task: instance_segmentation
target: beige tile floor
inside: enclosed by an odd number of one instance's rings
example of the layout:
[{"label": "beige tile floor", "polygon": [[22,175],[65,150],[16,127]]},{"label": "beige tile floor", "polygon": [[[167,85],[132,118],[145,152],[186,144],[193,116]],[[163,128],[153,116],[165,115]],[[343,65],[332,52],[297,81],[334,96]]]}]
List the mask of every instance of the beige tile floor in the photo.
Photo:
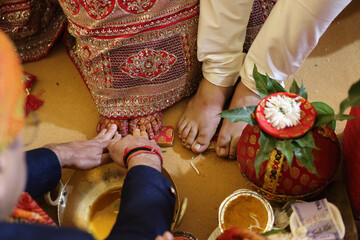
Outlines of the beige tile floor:
[{"label": "beige tile floor", "polygon": [[[47,143],[56,142],[64,142],[91,138],[96,135],[95,128],[99,115],[92,99],[80,76],[68,57],[62,43],[57,43],[48,56],[39,61],[24,64],[25,70],[38,76],[38,80],[32,91],[36,94],[42,90],[46,91],[40,96],[46,102],[37,112],[40,121],[35,138],[30,137],[34,131],[29,118],[25,133],[26,140],[31,142],[27,149],[40,147]],[[166,149],[164,167],[170,172],[176,183],[181,198],[187,197],[189,201],[188,208],[182,223],[178,230],[191,232],[201,240],[206,239],[217,226],[217,213],[219,205],[225,197],[237,189],[250,187],[240,174],[236,161],[230,161],[218,158],[214,152],[208,152],[198,156],[183,148],[178,138],[176,136],[174,146]],[[299,81],[303,81],[308,90],[310,101],[324,101],[333,107],[337,113],[339,104],[346,96],[350,85],[360,78],[360,1],[354,0],[332,24],[320,41],[318,45],[294,76]],[[185,99],[164,111],[164,125],[175,126],[186,105],[188,99]],[[345,122],[338,122],[336,133],[340,134],[345,126]],[[199,170],[199,176],[190,165],[190,160],[195,157],[193,162]],[[68,178],[71,170],[64,170],[64,178]]]}]

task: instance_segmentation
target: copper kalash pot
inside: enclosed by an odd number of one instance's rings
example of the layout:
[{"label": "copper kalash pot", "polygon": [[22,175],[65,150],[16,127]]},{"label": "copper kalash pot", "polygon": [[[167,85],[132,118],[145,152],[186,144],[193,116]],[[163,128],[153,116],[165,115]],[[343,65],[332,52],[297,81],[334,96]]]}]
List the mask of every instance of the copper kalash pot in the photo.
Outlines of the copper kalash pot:
[{"label": "copper kalash pot", "polygon": [[325,127],[315,127],[311,129],[315,144],[320,150],[313,149],[312,153],[314,157],[314,162],[318,176],[304,167],[302,163],[294,155],[291,168],[286,158],[280,151],[275,149],[271,152],[268,159],[261,164],[258,176],[256,176],[254,165],[255,158],[260,146],[259,142],[260,136],[260,127],[247,125],[242,134],[237,147],[238,160],[242,174],[252,182],[257,191],[266,197],[267,199],[281,202],[293,199],[304,199],[313,196],[321,191],[332,179],[337,169],[340,159],[340,148],[335,133],[329,126]]},{"label": "copper kalash pot", "polygon": [[[288,93],[277,83],[266,76],[257,77],[265,83],[273,84],[275,91],[270,91],[260,96],[264,99],[256,106],[245,107],[233,110],[224,111],[220,116],[228,118],[232,121],[244,121],[249,123],[243,131],[238,144],[237,151],[238,160],[242,174],[248,179],[258,191],[268,199],[281,202],[293,199],[303,199],[308,198],[320,192],[332,179],[336,172],[340,159],[340,149],[338,141],[332,128],[325,124],[319,123],[318,115],[324,114],[320,111],[326,104],[320,103],[312,105],[306,100],[307,94],[303,98],[300,94],[305,90],[298,87],[293,87],[293,92]],[[258,72],[254,72],[254,76],[259,76]],[[281,116],[290,116],[284,120]],[[292,106],[288,108],[278,106]],[[294,113],[298,118],[293,118]],[[273,112],[284,114],[278,115]],[[291,125],[284,127],[287,123]]]},{"label": "copper kalash pot", "polygon": [[224,111],[219,115],[233,122],[242,121],[248,123],[241,135],[237,148],[237,155],[242,175],[247,178],[260,193],[270,200],[282,202],[292,199],[302,199],[309,198],[318,193],[330,183],[338,168],[341,156],[340,147],[334,130],[336,120],[350,120],[354,117],[344,113],[348,107],[360,106],[360,81],[352,85],[348,92],[348,97],[340,103],[337,115],[330,106],[322,102],[307,102],[307,90],[303,85],[299,87],[294,79],[288,92],[278,82],[266,75],[259,73],[255,65],[253,71],[253,75],[258,93],[262,99],[257,106],[247,106]]}]

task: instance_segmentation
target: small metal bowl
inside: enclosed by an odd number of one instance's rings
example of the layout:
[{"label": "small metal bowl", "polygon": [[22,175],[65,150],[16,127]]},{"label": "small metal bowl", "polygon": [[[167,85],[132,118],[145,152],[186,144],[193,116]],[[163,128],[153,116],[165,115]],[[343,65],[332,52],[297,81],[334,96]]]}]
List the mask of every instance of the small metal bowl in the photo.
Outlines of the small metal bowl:
[{"label": "small metal bowl", "polygon": [[246,189],[239,189],[234,192],[230,195],[221,203],[218,214],[218,222],[219,228],[222,233],[226,229],[223,229],[225,212],[226,212],[226,209],[232,201],[236,199],[240,196],[250,196],[255,198],[259,200],[263,205],[267,211],[268,217],[267,225],[263,231],[264,232],[270,231],[272,229],[274,222],[274,213],[272,208],[269,202],[264,198],[256,192]]}]

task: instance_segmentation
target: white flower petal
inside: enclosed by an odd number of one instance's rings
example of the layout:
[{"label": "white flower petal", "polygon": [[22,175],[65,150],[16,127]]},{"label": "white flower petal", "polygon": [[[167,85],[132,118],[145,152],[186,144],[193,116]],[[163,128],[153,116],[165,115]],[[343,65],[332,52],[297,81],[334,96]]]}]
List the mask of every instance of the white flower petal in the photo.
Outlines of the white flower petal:
[{"label": "white flower petal", "polygon": [[293,99],[286,96],[277,95],[268,99],[265,104],[264,113],[265,117],[270,123],[274,128],[281,129],[298,125],[300,121],[300,108],[301,102],[297,102],[298,98]]}]

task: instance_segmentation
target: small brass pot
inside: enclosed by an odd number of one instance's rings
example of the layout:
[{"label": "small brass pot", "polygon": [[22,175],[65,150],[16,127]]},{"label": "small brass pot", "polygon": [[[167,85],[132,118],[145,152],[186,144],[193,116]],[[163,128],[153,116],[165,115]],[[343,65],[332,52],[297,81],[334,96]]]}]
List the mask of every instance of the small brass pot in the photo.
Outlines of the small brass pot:
[{"label": "small brass pot", "polygon": [[272,208],[269,202],[263,197],[257,193],[253,191],[246,189],[241,189],[234,191],[232,194],[225,198],[225,199],[221,204],[219,208],[218,217],[218,226],[221,232],[221,233],[225,231],[226,230],[222,228],[225,223],[225,212],[227,208],[231,202],[239,197],[244,196],[250,196],[255,198],[265,207],[267,214],[267,221],[268,219],[266,226],[263,230],[263,232],[266,232],[271,230],[273,226],[274,222],[274,213]]}]

